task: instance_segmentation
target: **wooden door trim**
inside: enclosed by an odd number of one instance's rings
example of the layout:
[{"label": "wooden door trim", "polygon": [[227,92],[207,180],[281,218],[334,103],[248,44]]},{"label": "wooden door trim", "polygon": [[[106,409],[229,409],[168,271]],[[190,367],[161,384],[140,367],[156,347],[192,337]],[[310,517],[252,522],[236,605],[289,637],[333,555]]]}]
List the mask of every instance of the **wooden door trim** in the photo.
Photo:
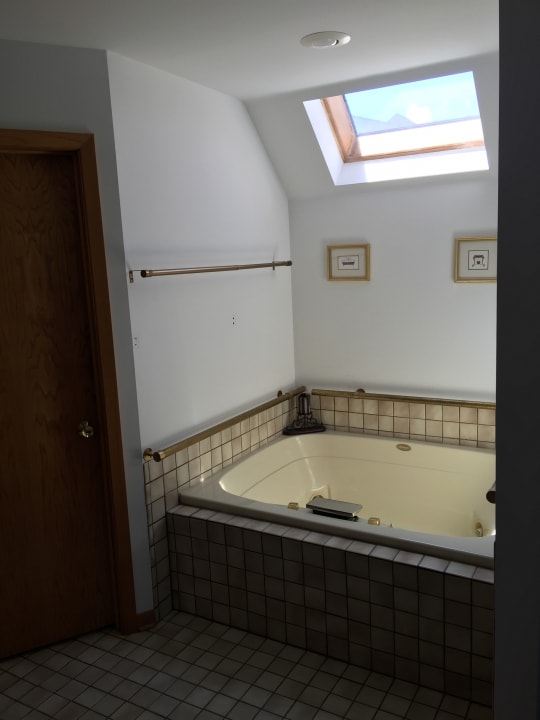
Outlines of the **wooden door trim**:
[{"label": "wooden door trim", "polygon": [[90,329],[96,374],[96,390],[103,429],[103,459],[108,502],[108,520],[111,541],[116,623],[121,632],[129,633],[151,624],[153,614],[145,613],[138,616],[136,610],[128,510],[118,394],[104,242],[94,141],[93,134],[16,130],[0,130],[0,153],[70,153],[74,156],[79,177],[78,187],[81,221],[81,233],[87,298],[91,324]]}]

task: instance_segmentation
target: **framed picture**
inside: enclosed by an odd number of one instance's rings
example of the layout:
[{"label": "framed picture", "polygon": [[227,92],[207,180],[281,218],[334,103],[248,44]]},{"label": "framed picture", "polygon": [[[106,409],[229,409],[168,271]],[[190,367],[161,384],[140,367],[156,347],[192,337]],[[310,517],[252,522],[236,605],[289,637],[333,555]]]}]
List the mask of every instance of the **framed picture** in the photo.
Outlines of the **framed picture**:
[{"label": "framed picture", "polygon": [[455,238],[454,282],[496,282],[497,274],[497,237],[475,237],[473,238]]},{"label": "framed picture", "polygon": [[370,281],[370,248],[369,244],[348,244],[346,245],[331,245],[327,246],[327,260],[328,280],[333,281]]}]

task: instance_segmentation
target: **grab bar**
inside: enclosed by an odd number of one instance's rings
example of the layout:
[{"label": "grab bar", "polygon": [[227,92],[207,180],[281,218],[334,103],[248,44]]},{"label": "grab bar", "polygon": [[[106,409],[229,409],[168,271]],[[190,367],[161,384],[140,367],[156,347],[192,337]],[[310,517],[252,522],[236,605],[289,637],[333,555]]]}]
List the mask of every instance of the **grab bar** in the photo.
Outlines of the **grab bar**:
[{"label": "grab bar", "polygon": [[153,460],[159,462],[171,455],[195,443],[205,439],[232,426],[249,418],[253,415],[264,411],[296,396],[300,394],[306,390],[305,386],[300,386],[290,391],[283,393],[280,389],[276,397],[264,403],[198,433],[182,440],[159,451],[155,451],[151,448],[146,448],[143,453],[143,461]]},{"label": "grab bar", "polygon": [[496,480],[491,487],[487,492],[486,495],[486,499],[491,503],[495,504],[496,502]]},{"label": "grab bar", "polygon": [[129,278],[130,282],[134,282],[133,272],[139,272],[142,278],[156,277],[161,276],[193,274],[215,272],[235,271],[251,269],[270,268],[274,270],[278,267],[287,267],[292,266],[292,260],[285,261],[276,261],[261,263],[238,265],[211,266],[203,267],[195,267],[171,269],[158,269],[152,270],[148,269],[129,271]]}]

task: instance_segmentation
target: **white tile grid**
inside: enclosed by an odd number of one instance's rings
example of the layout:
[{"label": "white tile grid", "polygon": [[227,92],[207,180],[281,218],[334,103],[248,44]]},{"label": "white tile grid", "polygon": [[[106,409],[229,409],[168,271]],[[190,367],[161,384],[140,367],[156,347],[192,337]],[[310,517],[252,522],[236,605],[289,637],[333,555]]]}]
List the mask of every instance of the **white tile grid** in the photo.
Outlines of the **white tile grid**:
[{"label": "white tile grid", "polygon": [[166,534],[165,511],[178,504],[178,491],[183,484],[200,482],[201,477],[209,477],[233,462],[240,459],[280,435],[295,410],[296,400],[292,398],[262,412],[254,412],[252,416],[222,431],[195,443],[158,463],[152,460],[144,464],[144,473],[154,606],[156,619],[164,618],[172,608],[168,558],[162,554],[159,558],[155,546]]},{"label": "white tile grid", "polygon": [[59,720],[159,720],[164,717],[173,720],[283,720],[492,720],[492,711],[485,707],[320,655],[184,613],[171,613],[151,630],[124,637],[112,630],[99,631],[26,654],[0,661],[0,717],[4,720],[42,720],[48,718]]},{"label": "white tile grid", "polygon": [[[155,612],[157,619],[164,617],[172,608],[167,560],[163,560],[159,569],[154,547],[157,538],[163,537],[166,511],[178,503],[178,491],[183,484],[200,482],[201,477],[208,477],[279,436],[296,411],[296,399],[293,398],[260,413],[254,412],[252,416],[218,433],[212,435],[167,458],[161,464],[151,461],[145,464],[144,469]],[[495,448],[495,411],[490,409],[438,404],[313,395],[311,399],[313,414],[331,429],[351,432],[490,448]]]}]

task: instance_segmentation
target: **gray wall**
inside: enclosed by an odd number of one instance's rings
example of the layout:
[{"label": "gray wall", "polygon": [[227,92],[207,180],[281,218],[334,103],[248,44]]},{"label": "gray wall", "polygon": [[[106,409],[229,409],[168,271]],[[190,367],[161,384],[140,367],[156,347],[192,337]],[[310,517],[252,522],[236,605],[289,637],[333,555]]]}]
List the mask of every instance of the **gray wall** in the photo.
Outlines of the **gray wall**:
[{"label": "gray wall", "polygon": [[540,304],[540,228],[538,214],[540,191],[540,136],[538,125],[540,114],[540,93],[537,80],[540,63],[538,32],[540,25],[540,6],[536,0],[523,0],[518,4],[510,0],[500,0],[500,58],[501,64],[499,222],[498,337],[497,366],[497,492],[495,720],[518,718],[527,720],[540,717],[539,679],[540,675],[540,590],[538,512],[540,505],[540,456],[538,452],[538,409],[540,402],[539,366],[540,326],[538,315]]},{"label": "gray wall", "polygon": [[94,133],[95,138],[104,234],[105,238],[112,319],[117,370],[133,561],[137,612],[153,608],[145,507],[143,490],[138,416],[125,265],[106,52],[0,41],[0,125],[4,128]]}]

